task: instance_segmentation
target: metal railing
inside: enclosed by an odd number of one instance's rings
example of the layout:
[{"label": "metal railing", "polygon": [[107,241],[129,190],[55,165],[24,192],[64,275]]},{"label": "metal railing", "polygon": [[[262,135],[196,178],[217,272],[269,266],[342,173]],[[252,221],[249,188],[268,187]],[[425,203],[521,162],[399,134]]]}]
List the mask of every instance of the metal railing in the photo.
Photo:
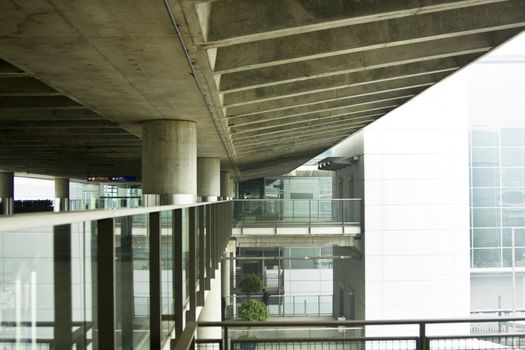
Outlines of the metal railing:
[{"label": "metal railing", "polygon": [[[520,326],[525,322],[525,318],[495,318],[483,319],[469,318],[462,319],[407,320],[371,321],[278,321],[256,322],[229,321],[221,322],[199,322],[197,327],[220,327],[222,334],[220,349],[227,350],[231,349],[238,350],[256,349],[260,350],[273,349],[324,349],[328,350],[345,349],[381,349],[447,350],[456,349],[460,350],[521,349],[525,346],[525,335]],[[513,325],[515,328],[507,328],[507,332],[494,334],[469,334],[470,323],[497,322]],[[174,350],[185,349],[185,344],[177,343]]]},{"label": "metal railing", "polygon": [[0,348],[85,349],[118,349],[141,348],[159,349],[174,335],[180,340],[190,321],[195,320],[197,307],[203,305],[205,292],[209,289],[231,233],[231,204],[227,201],[220,202],[123,209],[34,213],[0,217]]},{"label": "metal railing", "polygon": [[348,233],[357,232],[354,230],[360,228],[362,220],[361,199],[336,199],[324,200],[302,199],[249,199],[245,200],[233,200],[233,227],[240,229],[241,234],[245,233],[246,228],[270,227],[273,228],[287,228],[308,227],[308,233],[315,233],[315,227],[333,227],[344,228],[339,233]]},{"label": "metal railing", "polygon": [[[270,317],[310,317],[331,316],[333,312],[333,294],[325,294],[323,295],[270,295],[268,302],[268,309]],[[242,304],[248,300],[248,296],[244,295],[233,295],[226,297],[227,305],[231,305],[233,318],[238,317]],[[262,300],[262,295],[251,295],[250,299]]]}]

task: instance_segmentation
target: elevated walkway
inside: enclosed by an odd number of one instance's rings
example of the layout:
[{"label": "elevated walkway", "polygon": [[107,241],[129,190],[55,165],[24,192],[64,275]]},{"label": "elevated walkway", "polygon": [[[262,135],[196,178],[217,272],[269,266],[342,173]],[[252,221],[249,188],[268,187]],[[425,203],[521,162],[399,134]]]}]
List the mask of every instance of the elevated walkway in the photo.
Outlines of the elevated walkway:
[{"label": "elevated walkway", "polygon": [[355,240],[361,233],[361,199],[302,200],[284,199],[263,199],[261,200],[241,200],[233,201],[234,216],[233,218],[232,237],[236,239],[238,246],[265,247],[285,246],[290,247],[303,246],[329,246],[333,245],[354,246]]}]

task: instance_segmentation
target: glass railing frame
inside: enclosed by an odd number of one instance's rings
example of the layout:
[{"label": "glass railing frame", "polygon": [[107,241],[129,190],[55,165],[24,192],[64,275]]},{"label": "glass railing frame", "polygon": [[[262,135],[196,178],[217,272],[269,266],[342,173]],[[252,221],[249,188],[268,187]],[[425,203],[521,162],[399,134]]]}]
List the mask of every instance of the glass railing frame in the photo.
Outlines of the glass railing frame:
[{"label": "glass railing frame", "polygon": [[[105,314],[98,321],[98,344],[101,349],[116,348],[116,332],[115,311],[116,299],[114,282],[115,278],[115,235],[116,219],[148,214],[150,275],[149,283],[150,300],[156,300],[156,304],[149,303],[150,325],[150,348],[161,348],[172,337],[161,337],[161,319],[175,319],[174,335],[178,338],[184,333],[183,321],[186,315],[186,323],[195,321],[197,307],[201,305],[205,287],[210,285],[210,280],[214,275],[220,261],[222,251],[226,246],[231,234],[231,204],[229,200],[225,201],[146,207],[106,210],[31,213],[0,217],[0,232],[14,232],[25,229],[65,225],[89,221],[97,226],[98,248],[97,265],[106,267],[97,269],[99,290],[97,294],[104,295],[104,302],[99,301],[97,314]],[[182,220],[176,220],[186,208],[188,211],[190,247],[193,259],[199,258],[207,266],[203,274],[189,269],[189,297],[182,302],[183,283],[173,283],[174,299],[182,301],[175,303],[174,315],[162,315],[161,295],[162,287],[160,281],[162,271],[160,238],[161,234],[160,212],[173,211],[172,219],[173,227],[173,245],[175,249],[172,269],[174,276],[182,276],[182,270],[175,267],[183,265],[175,257],[182,257],[182,235],[175,233],[183,230]],[[199,243],[199,252],[195,251],[196,246],[191,242],[191,238],[203,237],[205,234],[209,243],[205,252],[204,246]],[[194,214],[198,211],[208,213],[202,217]],[[182,279],[173,278],[173,281],[182,281]],[[196,235],[198,229],[202,234]],[[190,262],[187,267],[195,265]],[[195,221],[198,216],[201,220]],[[204,287],[197,290],[198,286]]]}]

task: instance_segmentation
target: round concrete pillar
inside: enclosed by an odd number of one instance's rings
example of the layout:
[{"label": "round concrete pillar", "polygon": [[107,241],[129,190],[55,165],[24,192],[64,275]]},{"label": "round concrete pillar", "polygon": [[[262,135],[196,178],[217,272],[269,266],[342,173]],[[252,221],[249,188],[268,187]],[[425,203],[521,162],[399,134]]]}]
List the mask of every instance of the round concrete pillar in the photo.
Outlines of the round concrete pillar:
[{"label": "round concrete pillar", "polygon": [[69,209],[69,198],[70,194],[69,187],[70,183],[69,178],[55,178],[54,182],[55,184],[55,195],[54,212],[66,211],[70,210]]},{"label": "round concrete pillar", "polygon": [[221,193],[220,190],[220,159],[216,158],[200,157],[197,160],[197,192],[203,202],[217,201]]},{"label": "round concrete pillar", "polygon": [[221,171],[220,174],[220,193],[221,199],[226,200],[231,199],[231,189],[230,172],[228,171]]},{"label": "round concrete pillar", "polygon": [[12,215],[14,211],[14,172],[0,172],[0,215]]},{"label": "round concrete pillar", "polygon": [[142,170],[142,180],[144,205],[184,204],[196,202],[197,190],[197,158],[196,123],[192,121],[178,120],[155,120],[143,122]]},{"label": "round concrete pillar", "polygon": [[[207,321],[214,322],[221,322],[221,315],[222,301],[221,294],[221,277],[217,277],[221,275],[221,264],[219,264],[219,268],[216,272],[216,278],[211,281],[211,286],[210,290],[207,294],[204,307],[202,309],[199,316],[198,321],[203,322]],[[197,339],[220,339],[222,335],[221,327],[198,327],[197,332]]]}]

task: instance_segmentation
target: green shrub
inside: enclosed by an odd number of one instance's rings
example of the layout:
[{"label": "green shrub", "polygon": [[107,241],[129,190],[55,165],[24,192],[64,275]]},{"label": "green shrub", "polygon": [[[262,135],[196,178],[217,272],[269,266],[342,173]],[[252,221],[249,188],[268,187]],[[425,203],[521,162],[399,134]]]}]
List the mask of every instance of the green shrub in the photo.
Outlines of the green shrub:
[{"label": "green shrub", "polygon": [[267,306],[263,302],[256,300],[250,299],[241,306],[240,313],[241,318],[247,321],[264,321],[268,319],[269,315]]},{"label": "green shrub", "polygon": [[249,298],[252,293],[256,293],[260,291],[261,291],[262,285],[262,280],[256,275],[252,273],[247,275],[242,278],[239,284],[241,291],[248,295]]}]

